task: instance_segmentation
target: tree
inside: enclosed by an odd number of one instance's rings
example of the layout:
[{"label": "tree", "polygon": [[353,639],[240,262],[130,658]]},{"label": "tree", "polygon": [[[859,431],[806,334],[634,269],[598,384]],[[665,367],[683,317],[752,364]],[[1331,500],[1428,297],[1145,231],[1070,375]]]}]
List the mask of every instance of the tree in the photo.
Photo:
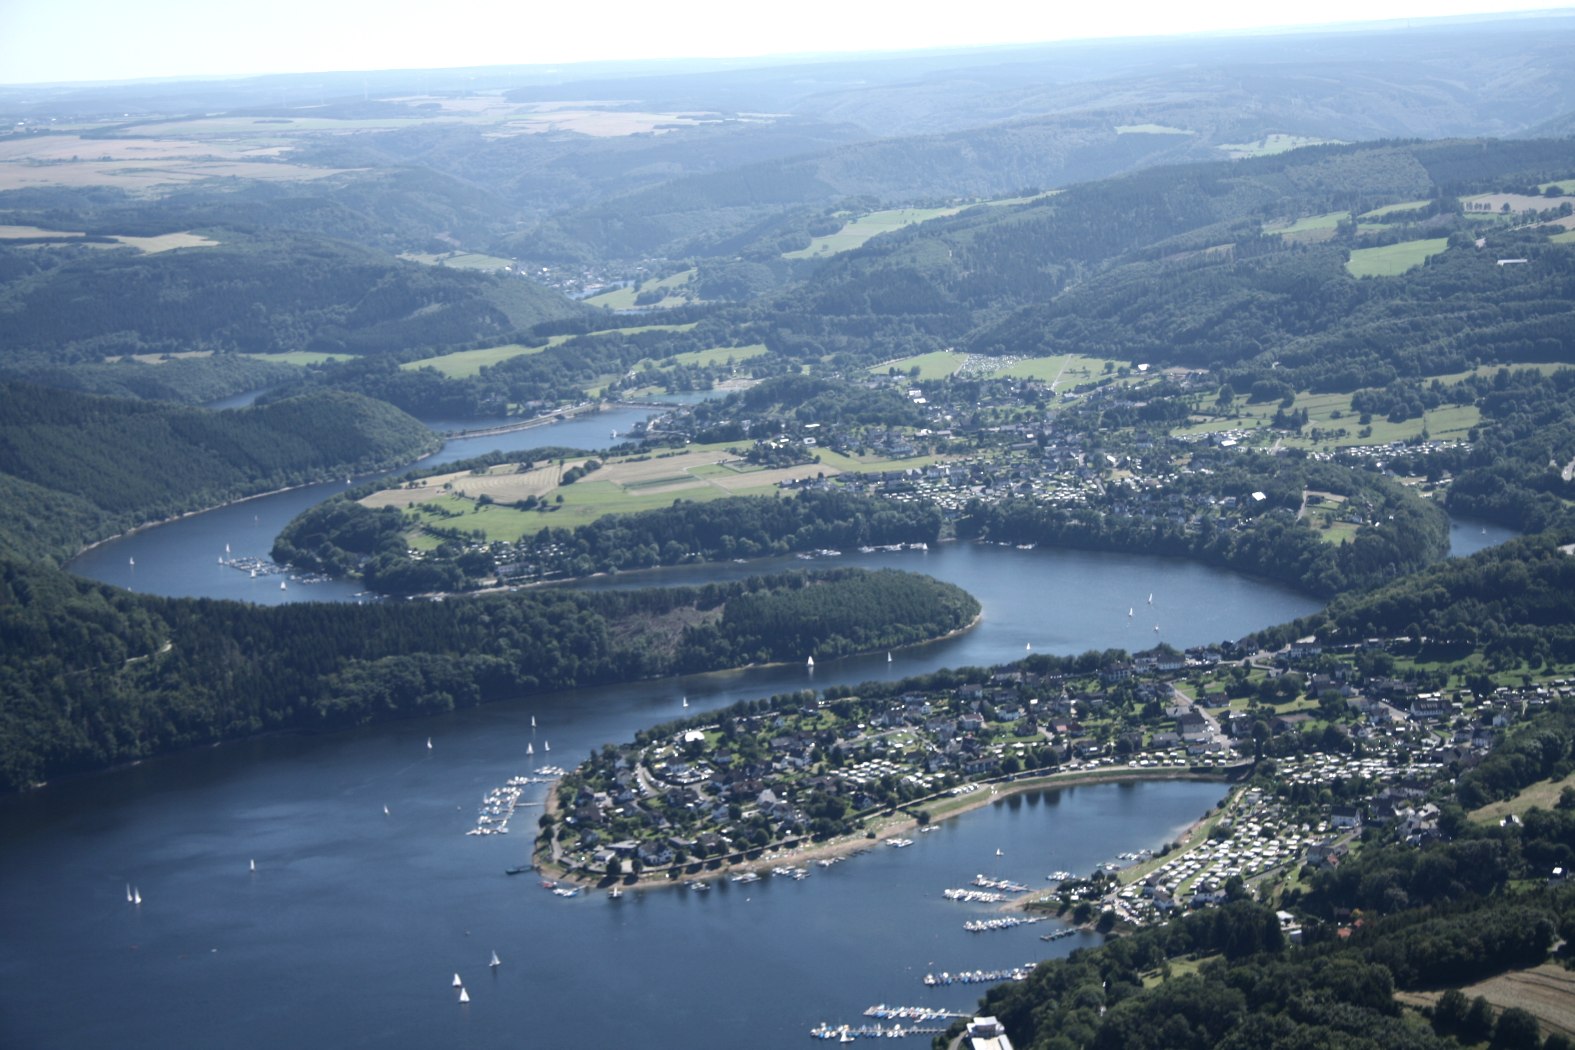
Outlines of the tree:
[{"label": "tree", "polygon": [[1491,1046],[1492,1050],[1539,1050],[1541,1039],[1538,1021],[1531,1013],[1521,1007],[1512,1007],[1505,1010],[1499,1017],[1495,1026]]}]

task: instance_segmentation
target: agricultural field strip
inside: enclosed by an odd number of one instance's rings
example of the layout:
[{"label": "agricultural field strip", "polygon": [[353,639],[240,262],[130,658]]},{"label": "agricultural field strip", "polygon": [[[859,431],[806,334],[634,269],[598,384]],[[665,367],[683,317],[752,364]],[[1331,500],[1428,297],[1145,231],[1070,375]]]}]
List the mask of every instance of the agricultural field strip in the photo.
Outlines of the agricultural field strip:
[{"label": "agricultural field strip", "polygon": [[[156,236],[109,235],[117,244],[138,249],[142,254],[153,254],[178,248],[219,246],[220,242],[189,231],[180,231]],[[0,225],[0,240],[40,239],[45,238],[71,242],[86,236],[83,232],[56,230],[30,226]],[[86,242],[90,247],[114,247],[100,242]]]}]

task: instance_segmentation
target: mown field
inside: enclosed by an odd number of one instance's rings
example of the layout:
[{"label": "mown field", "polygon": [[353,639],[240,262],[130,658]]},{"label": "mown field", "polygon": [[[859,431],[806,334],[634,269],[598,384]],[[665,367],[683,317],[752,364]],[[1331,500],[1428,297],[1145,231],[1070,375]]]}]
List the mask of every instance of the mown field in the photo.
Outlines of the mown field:
[{"label": "mown field", "polygon": [[636,307],[637,294],[658,290],[668,293],[651,308],[660,309],[678,305],[690,299],[683,291],[698,272],[694,269],[689,269],[659,280],[624,286],[588,298],[584,301],[589,305],[615,310],[630,310]]},{"label": "mown field", "polygon": [[1423,264],[1427,258],[1442,253],[1447,247],[1447,238],[1428,238],[1377,247],[1352,250],[1346,264],[1347,271],[1355,277],[1397,276]]},{"label": "mown field", "polygon": [[792,259],[827,257],[859,247],[876,235],[940,217],[956,214],[962,206],[941,208],[908,208],[890,209],[871,213],[848,222],[836,233],[815,237],[807,248],[783,254],[783,258]]},{"label": "mown field", "polygon": [[[516,464],[498,465],[481,474],[463,471],[437,475],[372,494],[360,501],[368,507],[398,506],[406,511],[412,526],[410,545],[420,550],[435,547],[441,540],[421,533],[420,526],[430,524],[483,532],[489,541],[515,541],[546,526],[573,527],[612,513],[631,513],[670,505],[676,499],[703,501],[731,496],[768,494],[778,491],[783,483],[827,475],[921,468],[938,460],[927,455],[899,460],[818,450],[819,462],[770,469],[749,464],[724,445],[699,445],[674,455],[612,458],[596,470],[567,485],[560,484],[565,472],[586,464],[586,457],[520,470]],[[533,496],[545,509],[521,509],[514,505]]]},{"label": "mown field", "polygon": [[[499,363],[517,356],[540,353],[576,337],[568,335],[557,335],[549,338],[545,344],[538,346],[526,346],[519,344],[509,344],[450,353],[403,363],[400,367],[406,371],[430,367],[450,378],[466,378],[478,374],[481,368]],[[643,325],[599,330],[588,334],[594,336],[622,333],[630,335],[654,331],[683,332],[694,328],[694,323],[679,325]]]}]

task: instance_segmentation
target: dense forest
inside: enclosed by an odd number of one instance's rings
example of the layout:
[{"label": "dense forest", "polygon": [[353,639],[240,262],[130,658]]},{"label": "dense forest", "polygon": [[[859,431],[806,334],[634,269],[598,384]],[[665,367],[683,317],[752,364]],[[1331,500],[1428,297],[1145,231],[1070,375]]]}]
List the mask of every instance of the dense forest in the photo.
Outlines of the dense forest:
[{"label": "dense forest", "polygon": [[14,382],[0,383],[0,487],[8,496],[0,510],[0,550],[32,558],[53,558],[74,553],[81,545],[147,521],[310,480],[389,467],[436,449],[438,439],[417,421],[390,406],[352,394],[324,391],[255,408],[213,412],[158,403],[96,397]]},{"label": "dense forest", "polygon": [[978,602],[956,587],[914,574],[847,570],[815,575],[789,574],[709,587],[587,593],[550,589],[452,602],[345,604],[305,603],[263,608],[228,602],[143,597],[8,559],[0,563],[0,785],[13,790],[40,780],[270,730],[339,728],[387,718],[408,717],[538,692],[821,655],[828,657],[913,643],[965,627],[979,612]]},{"label": "dense forest", "polygon": [[225,232],[219,245],[141,256],[131,252],[78,249],[45,252],[0,246],[0,349],[10,367],[94,363],[109,355],[213,351],[271,353],[298,350],[374,354],[407,348],[467,345],[481,338],[500,338],[548,319],[574,315],[576,308],[528,281],[405,262],[343,242],[290,234],[270,235]]}]

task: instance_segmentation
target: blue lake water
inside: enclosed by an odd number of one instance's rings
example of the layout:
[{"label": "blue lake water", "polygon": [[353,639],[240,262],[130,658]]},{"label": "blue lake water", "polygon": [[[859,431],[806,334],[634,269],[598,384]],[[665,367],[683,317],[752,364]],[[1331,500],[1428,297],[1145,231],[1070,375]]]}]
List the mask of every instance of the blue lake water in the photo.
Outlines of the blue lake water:
[{"label": "blue lake water", "polygon": [[[885,654],[800,666],[763,668],[539,696],[431,719],[321,736],[276,736],[187,753],[0,801],[0,1047],[528,1046],[551,1041],[610,1047],[802,1047],[813,1024],[854,1022],[876,1001],[970,1009],[983,988],[926,989],[924,972],[1010,966],[1067,953],[1088,940],[1040,941],[1045,925],[972,935],[961,924],[991,909],[943,901],[941,892],[985,872],[1039,885],[1056,868],[1084,873],[1122,851],[1161,845],[1224,796],[1223,784],[1171,782],[1078,787],[1005,799],[943,824],[907,849],[879,848],[801,880],[719,885],[706,895],[671,889],[564,900],[503,869],[527,857],[534,809],[521,808],[511,836],[467,837],[483,792],[548,760],[570,766],[593,749],[670,718],[793,689],[1010,661],[1028,652],[1144,647],[1158,637],[1180,646],[1232,637],[1312,611],[1318,603],[1283,587],[1188,563],[1140,556],[947,544],[927,552],[848,554],[816,563],[900,567],[959,582],[984,603],[983,622],[959,637]],[[264,554],[285,520],[344,485],[328,484],[250,501],[126,537],[77,559],[75,571],[143,591],[264,601],[354,597],[346,584],[301,585],[285,591],[216,564],[221,552]],[[485,439],[486,447],[605,446],[617,424],[607,416]],[[808,564],[786,560],[674,569],[590,581],[589,588],[697,582]],[[485,452],[481,440],[450,443],[433,465]],[[458,971],[472,999],[460,1007],[450,981]],[[140,907],[125,901],[128,883],[144,896]]]}]

